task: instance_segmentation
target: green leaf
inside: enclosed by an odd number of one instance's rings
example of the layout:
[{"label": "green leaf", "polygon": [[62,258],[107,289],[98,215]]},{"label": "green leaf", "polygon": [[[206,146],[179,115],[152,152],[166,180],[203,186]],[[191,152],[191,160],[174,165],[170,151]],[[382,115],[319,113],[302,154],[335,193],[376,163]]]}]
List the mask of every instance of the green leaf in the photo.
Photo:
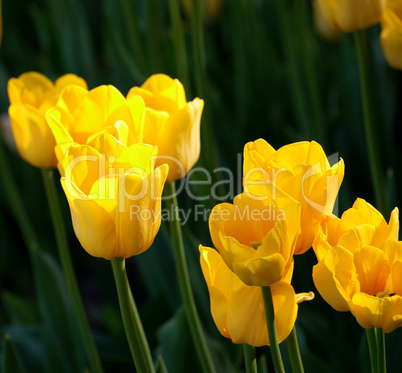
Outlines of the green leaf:
[{"label": "green leaf", "polygon": [[160,355],[159,354],[156,368],[156,373],[168,373],[168,371],[165,363],[162,356]]},{"label": "green leaf", "polygon": [[83,371],[83,367],[78,362],[80,359],[78,353],[75,348],[76,343],[75,338],[77,332],[71,318],[71,303],[68,296],[66,284],[59,267],[53,259],[49,255],[37,249],[33,256],[34,274],[36,282],[39,302],[39,307],[45,326],[48,336],[54,345],[54,350],[57,351],[57,357],[62,371],[69,372]]},{"label": "green leaf", "polygon": [[15,294],[6,292],[2,294],[3,304],[6,310],[8,318],[10,319],[13,324],[40,324],[40,318],[36,304],[32,301],[27,299],[22,298]]},{"label": "green leaf", "polygon": [[2,373],[25,373],[26,370],[15,348],[12,339],[7,333],[4,337],[4,344],[2,360]]}]

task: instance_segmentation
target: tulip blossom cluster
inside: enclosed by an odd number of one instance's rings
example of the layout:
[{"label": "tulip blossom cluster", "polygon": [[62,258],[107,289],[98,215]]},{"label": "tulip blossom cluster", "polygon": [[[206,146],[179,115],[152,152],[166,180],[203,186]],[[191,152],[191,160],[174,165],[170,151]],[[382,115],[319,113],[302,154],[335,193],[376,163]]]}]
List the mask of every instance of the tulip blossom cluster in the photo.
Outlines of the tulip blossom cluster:
[{"label": "tulip blossom cluster", "polygon": [[[183,86],[178,80],[161,74],[152,76],[140,87],[133,87],[126,98],[113,86],[100,86],[88,91],[85,80],[70,74],[59,78],[55,84],[39,73],[30,72],[9,80],[8,89],[11,105],[9,111],[14,135],[20,155],[34,166],[42,168],[58,167],[62,177],[61,182],[69,204],[75,233],[84,249],[91,255],[111,260],[116,257],[125,258],[142,253],[150,247],[159,229],[161,221],[161,196],[165,180],[173,181],[184,176],[198,160],[200,149],[200,124],[203,102],[200,98],[187,103]],[[130,212],[133,207],[141,211],[145,210],[154,217],[145,221],[133,218]]]},{"label": "tulip blossom cluster", "polygon": [[[276,150],[263,139],[245,145],[243,176],[244,192],[235,198],[233,204],[218,204],[212,212],[209,224],[212,241],[217,250],[201,247],[201,263],[210,293],[212,314],[216,324],[222,335],[232,339],[236,343],[247,343],[254,346],[269,345],[268,334],[262,332],[266,327],[263,300],[260,287],[271,286],[273,294],[274,310],[277,319],[278,337],[280,343],[290,334],[296,319],[298,301],[311,299],[311,295],[301,294],[297,295],[291,285],[294,264],[293,255],[305,252],[313,242],[315,228],[321,219],[331,213],[344,173],[344,165],[342,160],[331,167],[320,145],[315,142],[303,142],[291,144]],[[275,210],[276,214],[269,214],[267,219],[263,218],[264,214],[258,214],[261,218],[257,220],[240,213],[247,209],[254,211]],[[229,212],[229,219],[218,219],[219,215]],[[252,311],[253,316],[252,321],[245,321]]]}]

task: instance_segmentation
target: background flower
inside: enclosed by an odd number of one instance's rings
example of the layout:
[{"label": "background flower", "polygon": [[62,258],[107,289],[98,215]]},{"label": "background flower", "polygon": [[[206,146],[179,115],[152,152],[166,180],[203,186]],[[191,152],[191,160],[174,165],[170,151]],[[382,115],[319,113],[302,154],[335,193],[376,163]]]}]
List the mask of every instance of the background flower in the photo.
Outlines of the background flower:
[{"label": "background flower", "polygon": [[357,199],[353,207],[345,212],[340,219],[333,217],[328,217],[322,222],[313,246],[319,263],[313,268],[313,278],[317,289],[325,300],[334,308],[339,311],[351,311],[360,325],[367,329],[374,327],[383,329],[386,334],[402,325],[402,295],[400,283],[400,270],[402,266],[402,242],[397,241],[399,228],[398,209],[393,210],[389,224],[387,224],[381,214],[364,200]]},{"label": "background flower", "polygon": [[131,88],[127,96],[128,103],[139,96],[144,100],[146,107],[146,122],[144,132],[144,142],[158,146],[160,159],[157,161],[157,165],[165,163],[169,165],[169,174],[167,180],[171,182],[179,179],[189,172],[198,160],[200,153],[200,129],[201,115],[203,110],[204,104],[203,100],[197,98],[192,101],[187,103],[183,86],[177,79],[173,79],[163,74],[156,74],[147,79],[141,87],[135,87]]},{"label": "background flower", "polygon": [[54,148],[56,143],[52,133],[46,122],[45,117],[46,111],[56,103],[60,94],[65,87],[69,85],[86,88],[87,86],[84,80],[72,74],[67,74],[57,79],[54,85],[46,76],[36,72],[29,72],[21,75],[17,78],[11,78],[8,83],[8,94],[10,102],[9,113],[12,128],[17,147],[21,156],[28,162],[36,167],[43,168],[54,168],[57,164]]}]

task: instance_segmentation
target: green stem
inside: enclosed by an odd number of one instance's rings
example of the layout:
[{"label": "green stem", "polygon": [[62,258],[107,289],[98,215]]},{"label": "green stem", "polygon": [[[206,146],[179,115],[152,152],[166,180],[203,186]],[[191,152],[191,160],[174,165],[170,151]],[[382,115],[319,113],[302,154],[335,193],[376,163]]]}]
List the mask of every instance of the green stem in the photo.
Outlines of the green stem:
[{"label": "green stem", "polygon": [[139,70],[141,74],[146,75],[147,69],[147,59],[146,61],[139,25],[139,18],[134,1],[130,0],[123,0],[121,3],[123,14],[124,19],[126,26],[127,34],[134,57]]},{"label": "green stem", "polygon": [[138,312],[128,281],[126,273],[125,258],[114,258],[111,262],[114,275],[120,308],[124,326],[127,338],[135,365],[137,371],[143,373],[154,373],[154,368],[149,347]]},{"label": "green stem", "polygon": [[160,2],[157,0],[148,0],[144,2],[146,20],[147,30],[146,34],[147,36],[147,45],[149,49],[149,57],[150,73],[154,74],[157,73],[163,73],[164,71],[163,62],[161,33],[161,27],[162,19],[160,10],[161,10]]},{"label": "green stem", "polygon": [[24,206],[18,192],[17,186],[13,178],[9,164],[6,157],[6,153],[3,147],[3,139],[0,137],[0,173],[5,194],[11,208],[10,210],[18,224],[20,230],[25,244],[28,249],[31,259],[34,252],[40,247],[34,230],[29,219]]},{"label": "green stem", "polygon": [[386,371],[386,358],[385,341],[384,334],[382,330],[383,329],[378,328],[376,331],[377,339],[377,355],[378,369],[378,373],[385,373]]},{"label": "green stem", "polygon": [[[206,60],[204,46],[202,11],[202,0],[191,0],[191,31],[193,51],[193,56],[194,72],[196,87],[196,95],[206,101],[201,128],[201,147],[207,148],[208,152],[201,152],[201,157],[206,167],[211,171],[218,167],[218,159],[215,140],[211,126],[211,113],[209,107],[206,66]],[[219,194],[224,196],[224,188],[221,182],[218,186]],[[216,174],[218,180],[220,180],[220,175]]]},{"label": "green stem", "polygon": [[296,327],[294,326],[289,336],[287,337],[286,342],[293,373],[304,373],[304,370],[302,361],[298,344],[296,331]]},{"label": "green stem", "polygon": [[243,350],[244,358],[246,369],[246,373],[257,373],[257,364],[255,347],[251,346],[247,344],[242,344]]},{"label": "green stem", "polygon": [[298,4],[299,10],[297,19],[298,19],[302,50],[301,54],[307,83],[307,90],[310,97],[309,102],[311,104],[312,112],[312,117],[314,124],[314,131],[318,141],[324,149],[327,149],[328,143],[325,129],[326,125],[322,109],[322,103],[316,71],[315,72],[316,65],[312,55],[313,49],[311,43],[313,39],[309,33],[309,26],[311,23],[308,17],[309,12],[308,3],[304,0],[298,0]]},{"label": "green stem", "polygon": [[376,328],[372,328],[370,329],[366,329],[366,333],[369,347],[370,360],[371,364],[371,372],[374,373],[378,373],[378,366],[377,347],[377,343]]},{"label": "green stem", "polygon": [[369,59],[365,29],[354,33],[355,42],[356,46],[359,65],[361,92],[362,107],[364,123],[364,127],[369,156],[369,161],[374,189],[376,205],[379,211],[384,214],[387,213],[386,207],[385,190],[384,181],[385,177],[381,170],[381,165],[378,147],[377,138],[375,131],[375,124],[373,112],[373,101],[371,96]]},{"label": "green stem", "polygon": [[180,11],[180,5],[178,0],[169,0],[169,7],[170,17],[172,25],[174,38],[173,39],[177,69],[179,79],[182,83],[185,89],[187,97],[192,97],[190,91],[190,80],[188,71],[186,51],[185,44],[182,22]]},{"label": "green stem", "polygon": [[165,188],[166,192],[169,197],[166,201],[168,211],[174,212],[170,220],[170,231],[173,251],[181,296],[183,301],[184,308],[199,359],[202,365],[203,371],[206,373],[216,372],[204,336],[191,287],[188,269],[186,261],[182,233],[180,219],[177,213],[178,209],[178,205],[176,195],[176,191],[174,182],[170,183],[166,183]]},{"label": "green stem", "polygon": [[308,121],[308,116],[306,112],[306,106],[304,103],[304,92],[298,68],[298,62],[296,53],[293,42],[294,34],[291,29],[289,15],[289,8],[284,0],[277,0],[278,14],[281,27],[281,34],[283,38],[282,42],[284,47],[285,56],[290,68],[288,76],[289,88],[292,95],[293,103],[295,111],[295,115],[299,125],[299,130],[301,133],[302,137],[308,136],[310,131]]},{"label": "green stem", "polygon": [[74,270],[72,260],[70,254],[62,216],[58,199],[56,186],[54,182],[53,169],[41,169],[47,197],[51,212],[52,219],[61,261],[68,288],[69,293],[71,297],[75,313],[79,327],[85,350],[93,372],[103,372],[101,362],[91,332],[85,310],[83,304]]},{"label": "green stem", "polygon": [[274,309],[273,300],[270,286],[261,287],[264,301],[267,324],[268,333],[270,345],[271,354],[275,370],[276,373],[283,373],[285,372],[280,351],[278,341],[276,327]]}]

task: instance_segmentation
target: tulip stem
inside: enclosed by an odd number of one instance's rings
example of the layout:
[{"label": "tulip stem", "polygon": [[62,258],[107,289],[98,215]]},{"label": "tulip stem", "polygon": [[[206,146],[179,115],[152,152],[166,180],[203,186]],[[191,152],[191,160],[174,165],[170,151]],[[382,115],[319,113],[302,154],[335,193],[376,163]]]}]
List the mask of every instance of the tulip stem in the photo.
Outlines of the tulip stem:
[{"label": "tulip stem", "polygon": [[176,195],[176,190],[174,182],[164,184],[168,197],[166,200],[168,211],[172,211],[173,215],[170,220],[170,233],[180,291],[183,302],[185,312],[190,329],[202,368],[205,373],[211,373],[216,371],[206,343],[191,287],[189,274],[186,260],[180,221],[178,214],[178,205]]},{"label": "tulip stem", "polygon": [[114,258],[111,262],[117,290],[119,303],[125,331],[131,352],[137,372],[146,373],[154,373],[154,367],[149,347],[138,312],[134,299],[132,295],[126,272],[125,259],[123,258]]},{"label": "tulip stem", "polygon": [[286,342],[293,373],[304,373],[304,370],[302,361],[298,344],[296,331],[296,327],[294,326],[289,336],[287,337]]},{"label": "tulip stem", "polygon": [[294,36],[291,29],[291,22],[289,13],[290,11],[289,7],[286,5],[286,1],[282,0],[277,0],[278,14],[278,18],[281,25],[282,35],[282,41],[286,58],[289,65],[289,72],[287,75],[289,78],[288,82],[290,91],[292,95],[293,103],[295,111],[295,116],[299,126],[300,135],[304,138],[310,134],[310,131],[308,123],[308,116],[306,110],[306,106],[304,102],[304,91],[298,66],[298,59],[296,53],[294,42],[293,43]]},{"label": "tulip stem", "polygon": [[369,347],[370,360],[371,364],[371,369],[372,373],[378,373],[378,366],[377,349],[377,345],[376,328],[372,328],[370,329],[366,329],[366,333]]},{"label": "tulip stem", "polygon": [[[205,163],[205,165],[210,171],[218,168],[218,157],[215,139],[211,125],[211,114],[208,96],[207,78],[206,67],[206,62],[203,31],[202,8],[203,4],[203,0],[191,0],[191,32],[193,52],[193,58],[195,82],[195,94],[206,102],[201,128],[201,147],[209,148],[207,152],[201,152],[201,158]],[[217,187],[219,195],[223,196],[225,192],[223,183],[219,183],[221,180],[220,174],[216,173],[217,182]]]},{"label": "tulip stem", "polygon": [[85,310],[80,293],[71,258],[64,226],[57,194],[56,186],[54,182],[53,173],[53,169],[42,169],[42,175],[50,208],[51,214],[61,261],[69,292],[74,309],[75,315],[77,319],[81,336],[86,353],[93,372],[103,372],[101,362],[91,332]]},{"label": "tulip stem", "polygon": [[274,308],[272,294],[270,285],[262,288],[262,292],[264,301],[268,332],[270,347],[271,354],[275,371],[277,373],[283,373],[285,372],[280,351],[279,346],[276,327],[275,318]]},{"label": "tulip stem", "polygon": [[385,341],[384,334],[382,330],[383,329],[377,328],[376,332],[377,340],[377,353],[378,369],[378,373],[385,373],[386,371],[386,358]]},{"label": "tulip stem", "polygon": [[311,23],[308,18],[309,8],[309,4],[304,0],[298,0],[299,15],[295,18],[298,20],[302,51],[301,55],[307,84],[307,90],[310,97],[309,101],[312,111],[312,117],[314,125],[315,134],[322,147],[327,150],[328,143],[325,131],[326,126],[322,109],[322,101],[319,89],[319,85],[317,77],[315,62],[312,55],[313,49],[311,43],[313,39],[309,33],[309,26]]},{"label": "tulip stem", "polygon": [[381,171],[381,165],[376,133],[373,112],[373,102],[371,94],[370,80],[369,59],[365,29],[354,33],[354,37],[356,46],[359,66],[361,93],[362,107],[364,123],[364,127],[369,156],[369,161],[374,189],[376,205],[379,211],[384,214],[387,213],[386,208],[385,189],[384,182],[385,176]]},{"label": "tulip stem", "polygon": [[245,343],[241,346],[243,347],[244,361],[245,361],[246,373],[257,373],[257,364],[255,347],[249,345]]},{"label": "tulip stem", "polygon": [[174,54],[176,59],[177,71],[179,80],[181,81],[185,89],[185,91],[188,97],[191,97],[190,88],[190,80],[188,72],[187,60],[185,43],[180,10],[180,5],[178,0],[169,0],[169,7],[170,17],[172,25],[173,31],[173,41],[175,52]]}]

